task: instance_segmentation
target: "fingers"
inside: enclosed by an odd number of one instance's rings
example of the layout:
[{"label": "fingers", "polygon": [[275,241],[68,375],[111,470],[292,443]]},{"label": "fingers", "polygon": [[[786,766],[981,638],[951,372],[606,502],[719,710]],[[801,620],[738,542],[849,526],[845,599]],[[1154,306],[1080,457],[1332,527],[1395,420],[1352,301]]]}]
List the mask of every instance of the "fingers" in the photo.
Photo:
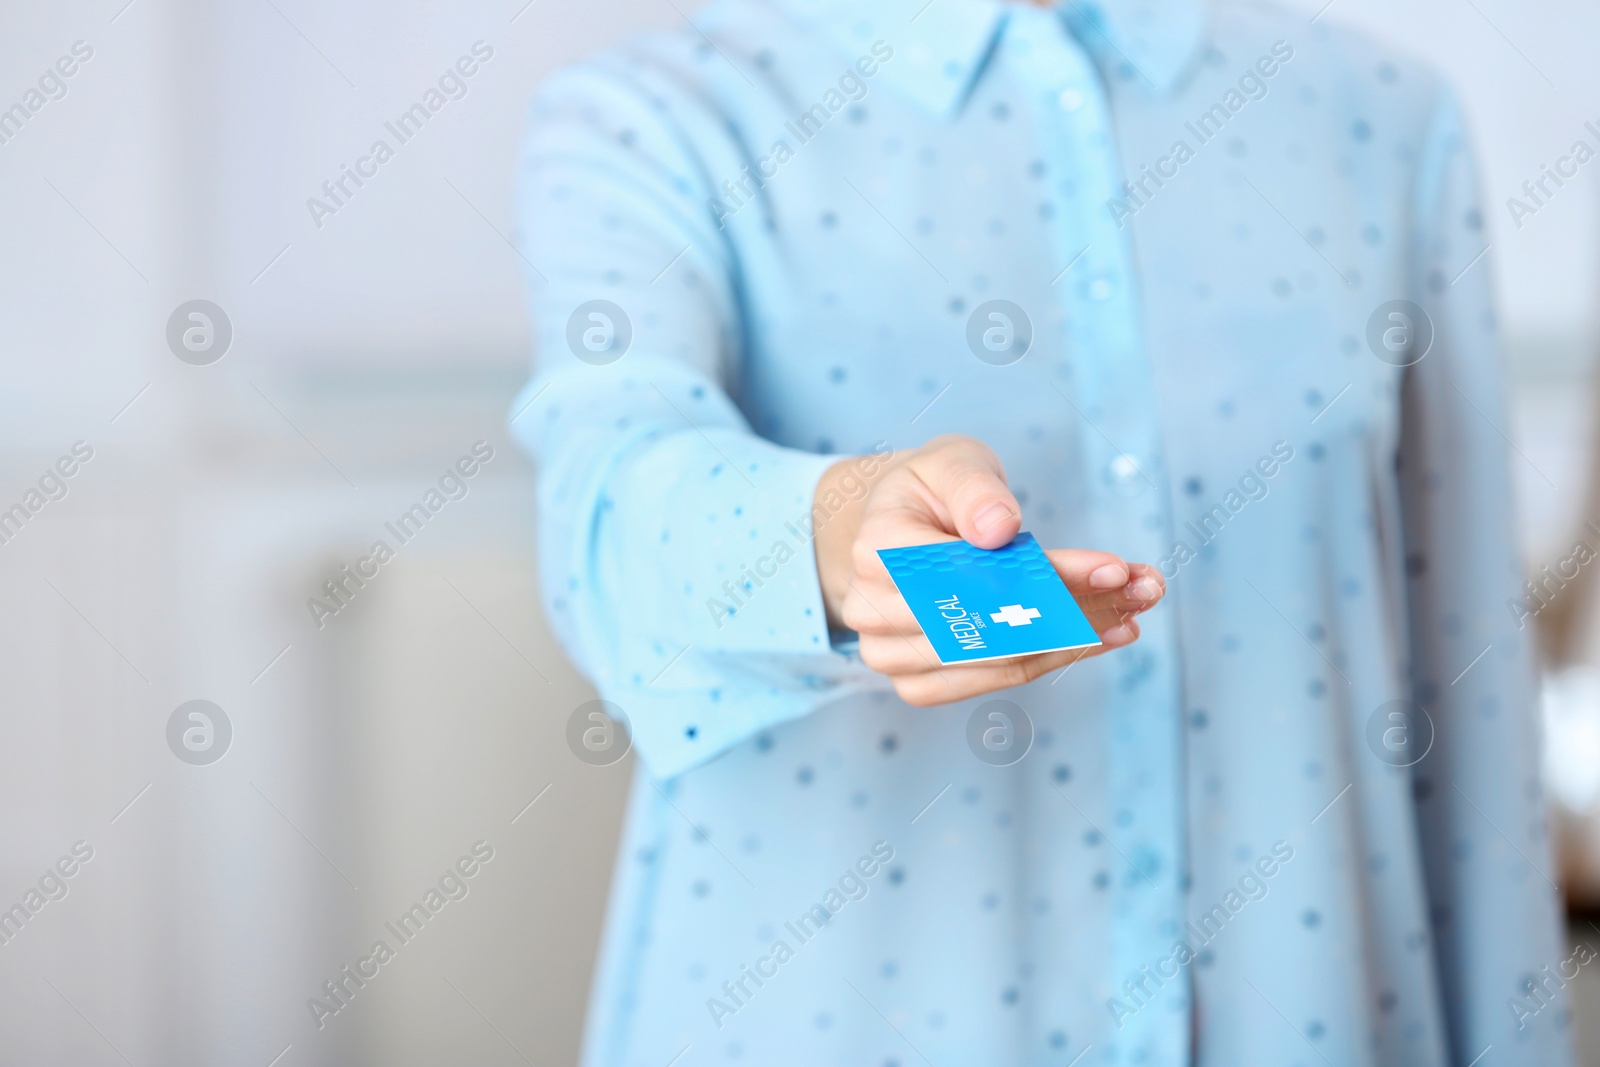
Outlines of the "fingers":
[{"label": "fingers", "polygon": [[1147,564],[1134,564],[1131,570],[1131,580],[1121,591],[1127,602],[1138,611],[1145,611],[1159,603],[1165,594],[1166,588],[1165,580],[1157,568]]},{"label": "fingers", "polygon": [[890,678],[901,698],[918,707],[941,704],[1020,685],[1074,662],[1132,644],[1140,638],[1140,624],[1128,614],[1111,614],[1101,621],[1106,625],[1100,634],[1101,646],[971,664],[941,664],[928,639],[921,633],[861,634],[859,652],[864,665]]},{"label": "fingers", "polygon": [[1137,621],[1130,616],[1124,616],[1114,625],[1099,633],[1105,650],[1130,645],[1137,641],[1141,634],[1141,630]]},{"label": "fingers", "polygon": [[1076,594],[1120,589],[1130,581],[1130,567],[1118,556],[1108,552],[1083,549],[1050,549],[1046,554],[1067,586]]},{"label": "fingers", "polygon": [[919,630],[906,634],[861,634],[859,653],[864,664],[878,673],[893,676],[926,673],[959,668],[942,665],[927,638]]},{"label": "fingers", "polygon": [[[941,666],[937,669],[891,675],[897,694],[910,705],[923,707],[949,703],[1028,683],[1046,674],[1066,667],[1078,660],[1101,654],[1104,647],[1080,650],[1071,650],[981,664]],[[867,654],[867,641],[864,637],[862,645],[863,657]]]},{"label": "fingers", "polygon": [[1140,634],[1139,624],[1128,616],[1107,618],[1101,646],[974,664],[941,664],[927,637],[920,633],[884,635],[861,634],[859,650],[862,662],[871,669],[894,678],[922,674],[938,676],[941,685],[955,687],[942,690],[942,702],[1023,683],[1059,665],[1135,643]]},{"label": "fingers", "polygon": [[1092,550],[1060,549],[1046,551],[1061,578],[1087,612],[1091,603],[1112,603],[1127,611],[1144,611],[1159,602],[1165,591],[1165,582],[1157,569],[1146,564],[1128,564],[1114,554]]},{"label": "fingers", "polygon": [[860,579],[852,580],[841,607],[841,620],[845,626],[859,634],[921,636],[920,625],[904,600],[885,577],[882,582]]},{"label": "fingers", "polygon": [[1130,568],[1130,581],[1120,589],[1113,592],[1110,597],[1117,610],[1125,616],[1134,615],[1149,610],[1158,604],[1164,596],[1166,588],[1164,580],[1157,569],[1146,564],[1132,564]]},{"label": "fingers", "polygon": [[1021,529],[1021,507],[1006,485],[1003,467],[991,449],[973,438],[952,436],[939,439],[910,463],[910,467],[931,494],[940,520],[953,532],[977,547],[992,549],[1006,545]]}]

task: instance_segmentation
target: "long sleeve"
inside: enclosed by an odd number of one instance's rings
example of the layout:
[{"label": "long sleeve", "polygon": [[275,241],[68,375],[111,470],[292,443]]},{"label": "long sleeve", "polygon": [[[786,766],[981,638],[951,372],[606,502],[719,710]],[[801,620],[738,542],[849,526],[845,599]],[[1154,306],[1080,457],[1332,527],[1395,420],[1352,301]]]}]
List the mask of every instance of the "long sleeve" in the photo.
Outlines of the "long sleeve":
[{"label": "long sleeve", "polygon": [[559,75],[536,99],[519,179],[519,248],[529,264],[537,349],[536,375],[512,407],[512,431],[538,462],[539,550],[546,608],[559,639],[602,694],[628,714],[636,747],[654,775],[669,776],[704,761],[766,727],[806,714],[832,698],[861,670],[831,650],[810,537],[813,488],[833,458],[777,445],[755,433],[736,400],[746,345],[735,256],[710,209],[709,153],[739,157],[725,124],[684,90],[688,74],[643,48]]},{"label": "long sleeve", "polygon": [[1431,135],[1419,159],[1414,294],[1431,322],[1432,348],[1407,371],[1402,394],[1401,469],[1414,697],[1431,718],[1435,736],[1431,752],[1414,768],[1414,785],[1433,925],[1455,1064],[1466,1065],[1492,1044],[1496,1055],[1521,1063],[1566,1063],[1567,1011],[1559,990],[1556,909],[1539,767],[1528,637],[1506,606],[1521,584],[1514,531],[1510,464],[1527,462],[1512,452],[1491,306],[1488,256],[1473,264],[1490,240],[1477,204],[1473,162],[1454,101],[1443,92]]}]

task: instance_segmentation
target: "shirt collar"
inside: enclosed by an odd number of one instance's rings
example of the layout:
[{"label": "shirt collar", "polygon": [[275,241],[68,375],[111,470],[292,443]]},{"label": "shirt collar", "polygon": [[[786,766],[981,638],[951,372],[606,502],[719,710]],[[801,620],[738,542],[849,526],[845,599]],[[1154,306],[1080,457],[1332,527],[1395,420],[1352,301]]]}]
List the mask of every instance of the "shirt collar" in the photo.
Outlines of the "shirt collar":
[{"label": "shirt collar", "polygon": [[[893,49],[893,59],[880,65],[879,76],[938,115],[953,113],[964,100],[1018,0],[778,0],[817,26],[852,53],[868,54],[878,40]],[[1056,8],[1079,43],[1108,71],[1126,67],[1133,79],[1155,94],[1168,94],[1186,79],[1206,40],[1208,0],[1060,0]]]}]

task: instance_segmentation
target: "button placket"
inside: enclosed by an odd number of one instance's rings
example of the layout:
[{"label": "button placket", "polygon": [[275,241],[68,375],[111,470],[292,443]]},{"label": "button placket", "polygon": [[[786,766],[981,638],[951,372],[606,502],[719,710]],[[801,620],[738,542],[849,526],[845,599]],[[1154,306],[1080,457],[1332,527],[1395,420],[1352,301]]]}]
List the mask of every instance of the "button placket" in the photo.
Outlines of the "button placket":
[{"label": "button placket", "polygon": [[[1015,57],[1017,68],[1042,104],[1040,138],[1049,147],[1053,170],[1074,175],[1075,202],[1049,219],[1062,262],[1083,256],[1054,287],[1072,325],[1074,375],[1063,387],[1074,409],[1066,418],[1083,420],[1084,491],[1093,511],[1096,542],[1135,560],[1161,559],[1171,524],[1164,494],[1151,489],[1161,484],[1159,431],[1149,361],[1141,343],[1129,247],[1104,207],[1118,182],[1107,106],[1095,68],[1059,18],[1045,11],[1012,12],[1013,28],[1030,32],[1031,43]],[[1141,684],[1119,686],[1114,719],[1107,724],[1111,746],[1109,801],[1118,812],[1140,813],[1121,837],[1130,856],[1161,857],[1161,867],[1131,875],[1119,901],[1113,965],[1119,976],[1132,976],[1182,923],[1183,899],[1176,878],[1184,863],[1183,766],[1172,628],[1161,618],[1147,619],[1142,645],[1106,669],[1122,672],[1125,683],[1143,663]],[[1118,1035],[1121,1056],[1133,1061],[1182,1063],[1187,1029],[1181,1016],[1154,1011],[1142,1014]],[[1185,991],[1170,989],[1174,1005],[1185,1002]]]}]

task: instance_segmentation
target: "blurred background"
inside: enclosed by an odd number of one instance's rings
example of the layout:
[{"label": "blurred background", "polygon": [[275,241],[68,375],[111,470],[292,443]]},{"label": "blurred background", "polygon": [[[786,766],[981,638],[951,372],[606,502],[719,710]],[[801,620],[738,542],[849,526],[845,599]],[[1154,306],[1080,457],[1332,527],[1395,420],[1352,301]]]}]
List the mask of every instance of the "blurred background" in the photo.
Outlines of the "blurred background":
[{"label": "blurred background", "polygon": [[[525,102],[547,73],[635,31],[682,28],[701,5],[690,0],[500,0],[481,2],[71,0],[7,8],[0,40],[0,109],[21,101],[26,117],[0,120],[0,838],[0,909],[42,886],[35,915],[0,932],[0,1061],[9,1064],[572,1064],[632,760],[597,768],[576,761],[563,740],[568,715],[592,694],[555,647],[537,607],[530,467],[505,433],[507,409],[530,361],[519,257],[510,245],[514,168]],[[1315,0],[1305,17],[1361,27],[1449,72],[1460,89],[1477,142],[1512,389],[1523,542],[1530,575],[1558,570],[1580,540],[1599,550],[1594,364],[1600,345],[1600,163],[1590,165],[1519,226],[1505,203],[1600,122],[1600,6],[1573,0]],[[1600,568],[1583,567],[1535,618],[1546,653],[1547,774],[1573,914],[1567,948],[1600,941]],[[394,922],[468,855],[448,905],[320,1027],[308,1006]],[[476,60],[464,91],[336,201],[324,190],[464,55]],[[387,529],[481,441],[475,475],[405,544]],[[1600,1063],[1600,978],[1587,967],[1574,984],[1586,1063]],[[215,333],[180,344],[196,299]],[[35,111],[25,94],[67,67]],[[391,561],[361,563],[379,538],[396,550]]]}]

